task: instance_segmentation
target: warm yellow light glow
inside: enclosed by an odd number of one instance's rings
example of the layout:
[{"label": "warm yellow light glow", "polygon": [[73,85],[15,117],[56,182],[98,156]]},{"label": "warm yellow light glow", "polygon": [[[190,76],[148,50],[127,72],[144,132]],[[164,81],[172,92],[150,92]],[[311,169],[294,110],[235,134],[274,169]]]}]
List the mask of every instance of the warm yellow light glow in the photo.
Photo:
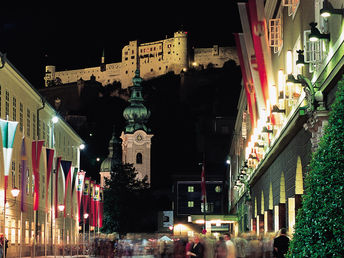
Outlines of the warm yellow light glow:
[{"label": "warm yellow light glow", "polygon": [[65,207],[63,204],[59,204],[61,205],[58,205],[58,208],[60,212],[64,211]]},{"label": "warm yellow light glow", "polygon": [[198,224],[204,224],[204,220],[200,219],[201,220],[196,220],[195,223]]},{"label": "warm yellow light glow", "polygon": [[321,16],[325,18],[327,18],[331,16],[331,13],[330,12],[326,10],[326,11],[321,12]]},{"label": "warm yellow light glow", "polygon": [[294,231],[293,229],[295,224],[295,198],[288,198],[288,224],[289,234],[292,235],[293,235]]},{"label": "warm yellow light glow", "polygon": [[284,92],[285,86],[285,78],[284,73],[282,69],[281,68],[278,72],[278,89],[279,93],[282,92]]},{"label": "warm yellow light glow", "polygon": [[270,103],[272,106],[277,104],[277,93],[276,86],[274,85],[269,88],[270,90],[269,94],[270,98]]},{"label": "warm yellow light glow", "polygon": [[286,58],[286,68],[287,74],[291,74],[293,69],[292,56],[292,51],[287,51]]},{"label": "warm yellow light glow", "polygon": [[20,192],[20,190],[18,188],[14,187],[11,191],[12,196],[16,198],[16,196],[17,198]]}]

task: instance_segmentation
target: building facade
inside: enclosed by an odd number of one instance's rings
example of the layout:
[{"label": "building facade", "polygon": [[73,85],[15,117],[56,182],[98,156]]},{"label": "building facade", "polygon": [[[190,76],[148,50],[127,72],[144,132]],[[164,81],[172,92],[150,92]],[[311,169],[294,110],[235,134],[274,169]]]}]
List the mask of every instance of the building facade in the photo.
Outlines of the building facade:
[{"label": "building facade", "polygon": [[[76,243],[79,229],[77,218],[77,203],[76,194],[66,196],[66,218],[60,213],[56,219],[54,215],[55,211],[54,200],[56,186],[55,173],[51,173],[50,180],[47,182],[47,168],[46,149],[54,149],[53,171],[56,171],[56,157],[70,161],[72,171],[80,169],[80,153],[79,146],[84,142],[69,125],[61,117],[55,125],[51,120],[57,113],[8,60],[1,53],[0,58],[0,116],[2,120],[17,121],[18,125],[14,139],[10,170],[8,179],[6,213],[0,219],[1,223],[0,231],[9,241],[7,257],[16,257],[23,256],[53,254],[53,243],[60,249],[62,244],[69,245]],[[38,166],[39,180],[40,184],[38,188],[39,202],[38,210],[33,213],[34,185],[32,143],[37,140],[44,140],[43,146]],[[57,180],[59,192],[57,204],[64,204],[64,179],[61,171]],[[0,185],[1,193],[0,208],[3,215],[4,207],[4,172],[0,176],[2,184]],[[20,190],[19,196],[15,198],[11,196],[11,190],[16,188]],[[27,161],[27,170],[23,171],[21,163],[25,155]],[[23,157],[22,148],[23,138],[26,153]],[[26,176],[26,184],[22,186],[22,178]],[[5,152],[1,147],[0,152]],[[67,191],[71,190],[70,184]],[[2,161],[1,166],[5,166]]]},{"label": "building facade", "polygon": [[218,45],[215,45],[211,48],[195,48],[194,51],[194,59],[192,65],[193,66],[195,67],[200,66],[206,67],[209,65],[213,65],[213,67],[217,68],[221,68],[228,60],[232,60],[238,65],[239,65],[239,61],[237,57],[236,48],[234,47],[222,47]]},{"label": "building facade", "polygon": [[[344,50],[343,15],[336,14],[326,18],[321,16],[323,5],[323,0],[307,1],[298,0],[290,1],[266,1],[264,6],[263,1],[249,0],[248,3],[238,3],[243,32],[236,35],[236,42],[243,78],[234,135],[230,148],[231,168],[229,172],[231,187],[229,192],[231,212],[237,213],[239,222],[239,231],[254,231],[258,233],[274,232],[286,227],[292,235],[297,212],[302,203],[302,196],[304,189],[303,181],[307,173],[307,167],[321,137],[335,94],[338,81],[342,80],[344,63]],[[335,9],[343,8],[343,1],[329,1]],[[318,36],[317,40],[312,36]]]},{"label": "building facade", "polygon": [[192,236],[195,232],[200,233],[205,226],[208,234],[220,234],[226,232],[230,232],[236,235],[238,228],[237,217],[232,215],[226,215],[225,207],[224,194],[227,190],[222,176],[208,176],[205,182],[206,188],[206,199],[205,212],[204,209],[204,204],[202,200],[202,195],[201,182],[198,176],[185,176],[176,176],[173,187],[173,193],[175,198],[172,205],[174,216],[174,234],[177,235]]},{"label": "building facade", "polygon": [[[123,89],[125,89],[132,85],[132,78],[134,77],[136,68],[139,64],[141,76],[144,80],[150,79],[170,72],[178,74],[182,71],[189,68],[188,37],[187,32],[183,31],[176,31],[173,37],[146,43],[140,43],[136,40],[131,42],[122,48],[121,62],[106,64],[104,52],[99,66],[74,70],[56,71],[56,67],[52,65],[46,66],[45,76],[44,78],[46,87],[55,84],[65,84],[77,82],[79,80],[87,81],[92,76],[103,85],[111,84],[115,81],[120,81]],[[233,60],[238,63],[236,51],[235,47],[220,47],[216,45],[211,48],[193,48],[193,58],[192,67],[201,66],[206,67],[210,64],[213,64],[215,68],[221,68],[226,61]]]},{"label": "building facade", "polygon": [[89,80],[90,76],[95,76],[96,80],[104,85],[113,83],[115,81],[120,81],[123,89],[131,85],[131,81],[135,74],[135,71],[138,65],[139,65],[142,78],[147,79],[155,77],[166,73],[172,71],[178,74],[184,69],[188,67],[187,42],[187,32],[183,31],[174,32],[174,37],[152,42],[139,44],[138,41],[130,41],[128,45],[124,46],[122,50],[122,58],[121,62],[115,63],[105,64],[105,56],[102,57],[100,66],[82,69],[63,71],[56,71],[56,66],[46,66],[45,81],[45,86],[48,87],[50,83],[55,81],[64,84],[78,81],[80,78],[84,80]]}]

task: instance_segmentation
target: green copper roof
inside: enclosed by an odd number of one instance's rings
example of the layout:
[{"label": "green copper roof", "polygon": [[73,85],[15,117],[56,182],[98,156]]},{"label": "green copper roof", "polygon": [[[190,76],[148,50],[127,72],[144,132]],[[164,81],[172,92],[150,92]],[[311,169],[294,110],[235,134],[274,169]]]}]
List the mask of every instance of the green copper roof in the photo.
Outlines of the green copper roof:
[{"label": "green copper roof", "polygon": [[140,72],[138,69],[135,71],[135,75],[132,80],[133,84],[130,100],[129,98],[130,105],[124,110],[123,115],[126,120],[127,120],[127,124],[125,128],[125,133],[133,133],[138,130],[143,130],[147,133],[151,131],[145,124],[150,116],[150,112],[143,104],[144,100],[142,97],[142,88],[141,84],[143,80],[140,76]]}]

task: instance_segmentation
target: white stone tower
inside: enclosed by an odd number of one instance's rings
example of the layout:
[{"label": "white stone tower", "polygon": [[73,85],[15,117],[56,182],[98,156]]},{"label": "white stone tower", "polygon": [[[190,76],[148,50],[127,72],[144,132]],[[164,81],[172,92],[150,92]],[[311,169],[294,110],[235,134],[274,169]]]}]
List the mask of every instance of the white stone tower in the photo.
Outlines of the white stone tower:
[{"label": "white stone tower", "polygon": [[140,180],[147,175],[149,184],[151,181],[151,139],[154,135],[150,133],[150,129],[145,124],[150,116],[150,112],[143,104],[144,100],[142,97],[142,85],[141,87],[142,80],[138,68],[135,73],[135,77],[133,79],[133,86],[131,90],[130,105],[124,110],[123,115],[127,121],[127,125],[121,135],[122,143],[122,159],[123,163],[129,163],[133,164],[139,175]]}]

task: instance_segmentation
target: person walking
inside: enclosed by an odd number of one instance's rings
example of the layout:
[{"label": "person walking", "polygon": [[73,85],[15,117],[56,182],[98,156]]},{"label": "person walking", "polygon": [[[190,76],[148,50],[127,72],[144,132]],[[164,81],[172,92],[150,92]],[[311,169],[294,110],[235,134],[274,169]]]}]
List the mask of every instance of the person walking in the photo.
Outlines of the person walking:
[{"label": "person walking", "polygon": [[282,228],[280,231],[280,236],[274,239],[273,247],[274,249],[274,257],[280,258],[284,258],[286,253],[287,253],[289,245],[289,241],[290,241],[287,235],[286,234],[287,232],[285,228]]},{"label": "person walking", "polygon": [[225,232],[224,237],[226,243],[227,249],[227,258],[233,258],[237,257],[235,255],[235,248],[234,244],[231,240],[231,235],[230,233],[226,233]]},{"label": "person walking", "polygon": [[248,243],[244,236],[240,234],[239,234],[233,241],[235,248],[236,257],[239,258],[245,258],[246,256],[246,251]]},{"label": "person walking", "polygon": [[3,237],[1,234],[0,239],[0,258],[4,257],[3,256]]},{"label": "person walking", "polygon": [[227,258],[227,248],[226,243],[223,237],[221,236],[220,235],[219,239],[216,244],[215,249],[215,258]]},{"label": "person walking", "polygon": [[200,243],[200,238],[197,234],[194,238],[194,243],[191,248],[192,249],[185,254],[189,255],[192,258],[196,257],[197,258],[203,258],[204,256],[204,247],[202,243]]}]

